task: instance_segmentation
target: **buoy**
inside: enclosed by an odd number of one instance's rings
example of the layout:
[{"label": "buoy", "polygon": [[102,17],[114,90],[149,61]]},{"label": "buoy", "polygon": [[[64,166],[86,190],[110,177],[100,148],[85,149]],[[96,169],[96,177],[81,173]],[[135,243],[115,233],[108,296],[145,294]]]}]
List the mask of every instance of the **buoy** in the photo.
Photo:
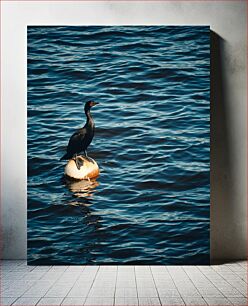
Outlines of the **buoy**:
[{"label": "buoy", "polygon": [[75,160],[71,159],[68,162],[65,168],[65,175],[71,178],[79,180],[87,180],[92,178],[96,178],[99,174],[100,173],[99,168],[97,162],[93,159],[89,157],[87,158],[83,156],[77,156],[77,160],[78,158],[81,165],[80,169],[78,169],[76,165]]}]

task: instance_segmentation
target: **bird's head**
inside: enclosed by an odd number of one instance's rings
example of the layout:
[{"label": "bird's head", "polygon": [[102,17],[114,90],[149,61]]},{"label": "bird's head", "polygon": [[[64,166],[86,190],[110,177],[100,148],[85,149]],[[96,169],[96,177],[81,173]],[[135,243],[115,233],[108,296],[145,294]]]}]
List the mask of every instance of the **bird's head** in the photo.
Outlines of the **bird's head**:
[{"label": "bird's head", "polygon": [[85,103],[85,111],[87,111],[91,109],[91,107],[93,107],[95,105],[100,104],[98,103],[99,102],[89,101]]}]

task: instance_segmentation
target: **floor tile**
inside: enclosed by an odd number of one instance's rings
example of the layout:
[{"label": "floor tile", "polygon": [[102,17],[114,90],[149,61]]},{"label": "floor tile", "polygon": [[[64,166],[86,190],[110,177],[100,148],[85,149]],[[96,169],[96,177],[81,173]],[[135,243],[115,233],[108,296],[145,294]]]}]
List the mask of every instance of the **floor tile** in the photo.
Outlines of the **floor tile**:
[{"label": "floor tile", "polygon": [[67,297],[87,297],[88,294],[90,290],[91,286],[92,285],[88,285],[82,284],[80,285],[74,285],[70,291],[68,292]]},{"label": "floor tile", "polygon": [[98,271],[97,276],[96,274],[96,279],[116,279],[117,275],[117,273],[115,272],[102,271]]},{"label": "floor tile", "polygon": [[140,298],[138,299],[139,303],[139,306],[160,306],[161,304],[159,299],[157,298],[152,298],[146,297],[148,298]]},{"label": "floor tile", "polygon": [[56,285],[56,284],[50,288],[47,292],[44,297],[65,297],[68,293],[70,290],[72,286],[72,284],[60,285]]},{"label": "floor tile", "polygon": [[109,280],[111,281],[95,281],[92,286],[92,290],[94,288],[101,288],[103,287],[108,288],[115,287],[115,281],[113,280]]},{"label": "floor tile", "polygon": [[197,290],[196,288],[187,288],[187,285],[186,287],[185,285],[186,288],[182,289],[184,288],[178,288],[178,292],[179,291],[181,296],[184,297],[201,297],[201,295]]},{"label": "floor tile", "polygon": [[59,265],[55,265],[57,266],[52,266],[49,271],[52,272],[62,272],[66,271],[69,267],[70,266]]},{"label": "floor tile", "polygon": [[115,265],[111,266],[101,266],[99,267],[99,271],[110,272],[116,272],[118,270],[118,266],[113,266]]},{"label": "floor tile", "polygon": [[44,274],[43,275],[41,278],[41,280],[43,280],[47,281],[48,280],[52,280],[56,281],[57,280],[62,276],[63,272],[51,272],[50,270]]},{"label": "floor tile", "polygon": [[159,297],[180,297],[180,295],[177,289],[175,288],[176,289],[171,289],[163,288],[159,287],[158,289],[157,287]]},{"label": "floor tile", "polygon": [[135,266],[135,268],[136,274],[137,272],[144,273],[151,273],[151,270],[149,266],[139,265],[141,266]]},{"label": "floor tile", "polygon": [[176,288],[174,282],[172,280],[168,280],[160,279],[159,280],[155,279],[155,283],[156,287],[166,288],[170,288],[171,289]]},{"label": "floor tile", "polygon": [[95,298],[96,297],[102,297],[100,298],[104,297],[109,298],[114,297],[115,288],[113,287],[99,287],[95,288],[91,288],[91,289],[88,296],[89,297]]},{"label": "floor tile", "polygon": [[127,288],[125,287],[121,288],[123,287],[118,287],[117,289],[116,287],[115,297],[123,297],[130,298],[137,297],[137,289],[134,287]]},{"label": "floor tile", "polygon": [[135,268],[134,266],[118,266],[118,273],[123,272],[130,272],[128,273],[133,272],[134,274]]},{"label": "floor tile", "polygon": [[86,273],[95,273],[99,270],[99,266],[85,266],[84,271]]},{"label": "floor tile", "polygon": [[23,279],[30,280],[38,280],[42,278],[42,277],[46,272],[47,271],[43,271],[37,272],[32,271],[26,274],[25,275]]},{"label": "floor tile", "polygon": [[72,272],[65,271],[61,276],[59,280],[61,281],[59,282],[67,282],[68,280],[72,280],[70,281],[74,280],[76,281],[79,277],[80,275],[81,277],[81,273],[80,271],[76,271]]},{"label": "floor tile", "polygon": [[142,278],[136,278],[136,280],[137,286],[145,288],[143,287],[155,287],[155,284],[152,278],[146,278],[148,279],[144,278],[146,279]]},{"label": "floor tile", "polygon": [[175,306],[173,305],[177,306],[176,305],[182,306],[180,305],[185,305],[184,301],[180,298],[176,297],[177,298],[163,297],[161,299],[160,297],[161,305],[164,306],[173,306],[171,305]]},{"label": "floor tile", "polygon": [[25,275],[28,273],[26,272],[17,272],[11,271],[13,272],[8,272],[5,276],[5,278],[13,280],[22,280]]},{"label": "floor tile", "polygon": [[21,289],[8,289],[4,290],[1,294],[2,297],[18,297],[22,296],[27,289],[23,289],[23,288]]},{"label": "floor tile", "polygon": [[136,306],[136,305],[138,306],[138,298],[132,297],[134,298],[132,298],[116,297],[115,300],[115,305],[120,306]]},{"label": "floor tile", "polygon": [[65,298],[62,303],[61,305],[65,305],[72,306],[72,305],[74,306],[78,305],[79,306],[83,306],[85,302],[86,298]]},{"label": "floor tile", "polygon": [[87,298],[84,305],[90,306],[94,305],[101,306],[110,306],[114,305],[114,298],[99,298],[93,297],[95,298]]},{"label": "floor tile", "polygon": [[210,286],[211,287],[197,287],[198,290],[201,296],[205,297],[214,298],[222,298],[223,296],[223,294],[218,290],[214,287]]},{"label": "floor tile", "polygon": [[29,272],[35,269],[36,266],[29,266],[25,263],[20,265],[19,265],[14,268],[13,271],[20,271]]},{"label": "floor tile", "polygon": [[4,298],[6,297],[1,297],[0,300],[0,305],[6,306],[11,305],[16,301],[14,300],[18,300],[17,299],[16,297],[11,297],[13,298],[9,297]]},{"label": "floor tile", "polygon": [[183,299],[186,305],[199,306],[207,305],[207,304],[204,299],[200,297],[201,298],[197,297],[183,297]]},{"label": "floor tile", "polygon": [[57,306],[61,304],[63,300],[63,298],[42,298],[38,303],[37,305],[51,306],[52,305]]},{"label": "floor tile", "polygon": [[41,298],[33,297],[21,297],[17,299],[13,304],[14,305],[22,305],[27,306],[36,305],[40,299]]},{"label": "floor tile", "polygon": [[204,298],[208,305],[211,306],[223,306],[232,305],[232,304],[228,299],[223,297],[224,298]]},{"label": "floor tile", "polygon": [[155,287],[150,287],[152,288],[146,287],[139,287],[137,288],[138,292],[138,297],[158,297],[158,293]]},{"label": "floor tile", "polygon": [[71,272],[83,272],[83,271],[85,267],[86,266],[82,266],[78,265],[80,266],[70,266],[66,269],[66,273]]},{"label": "floor tile", "polygon": [[230,285],[229,286],[222,288],[224,287],[220,287],[218,286],[219,291],[226,297],[243,297],[242,293],[237,290]]},{"label": "floor tile", "polygon": [[49,265],[45,266],[41,265],[43,266],[36,266],[33,270],[33,272],[39,272],[43,271],[41,272],[45,271],[46,272],[50,270],[52,266],[47,266]]},{"label": "floor tile", "polygon": [[52,285],[54,283],[50,281],[38,281],[29,289],[22,295],[25,297],[43,297],[47,292]]},{"label": "floor tile", "polygon": [[234,305],[242,306],[246,306],[248,305],[248,301],[247,298],[228,298],[229,301]]},{"label": "floor tile", "polygon": [[135,279],[117,279],[116,286],[117,287],[134,287],[136,286],[136,282]]},{"label": "floor tile", "polygon": [[172,281],[172,279],[170,275],[168,274],[170,273],[165,273],[157,274],[153,273],[153,279],[155,280],[159,280]]},{"label": "floor tile", "polygon": [[164,265],[157,265],[153,266],[150,266],[150,270],[153,272],[164,273],[162,272],[167,272]]},{"label": "floor tile", "polygon": [[88,284],[88,285],[93,283],[95,279],[95,277],[88,277],[85,275],[80,274],[80,275],[76,281],[76,284]]}]

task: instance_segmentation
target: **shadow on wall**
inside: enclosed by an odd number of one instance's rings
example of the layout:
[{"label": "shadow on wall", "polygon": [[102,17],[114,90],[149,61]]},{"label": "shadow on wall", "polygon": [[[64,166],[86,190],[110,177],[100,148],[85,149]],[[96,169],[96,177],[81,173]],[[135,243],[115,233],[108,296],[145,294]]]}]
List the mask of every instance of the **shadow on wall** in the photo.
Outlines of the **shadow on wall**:
[{"label": "shadow on wall", "polygon": [[211,264],[224,262],[231,258],[238,257],[232,254],[239,253],[243,250],[234,250],[234,245],[230,241],[235,241],[235,246],[240,239],[240,231],[238,227],[237,221],[235,221],[235,203],[233,197],[233,184],[234,176],[231,152],[231,141],[230,137],[231,127],[228,119],[227,98],[226,94],[227,84],[225,77],[223,61],[225,52],[225,40],[212,31],[211,32],[211,93],[210,97],[211,103],[211,164],[210,171],[211,193]]}]

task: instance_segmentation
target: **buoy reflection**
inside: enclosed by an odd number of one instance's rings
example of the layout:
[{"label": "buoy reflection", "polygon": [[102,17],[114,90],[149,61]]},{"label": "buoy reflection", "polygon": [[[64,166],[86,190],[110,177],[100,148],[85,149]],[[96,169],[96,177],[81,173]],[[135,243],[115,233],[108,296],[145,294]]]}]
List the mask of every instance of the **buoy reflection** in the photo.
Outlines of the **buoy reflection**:
[{"label": "buoy reflection", "polygon": [[77,180],[77,181],[66,178],[66,184],[69,190],[74,193],[74,195],[78,197],[83,198],[87,197],[88,198],[92,198],[95,191],[95,188],[100,184],[95,180],[97,179],[85,180]]}]

